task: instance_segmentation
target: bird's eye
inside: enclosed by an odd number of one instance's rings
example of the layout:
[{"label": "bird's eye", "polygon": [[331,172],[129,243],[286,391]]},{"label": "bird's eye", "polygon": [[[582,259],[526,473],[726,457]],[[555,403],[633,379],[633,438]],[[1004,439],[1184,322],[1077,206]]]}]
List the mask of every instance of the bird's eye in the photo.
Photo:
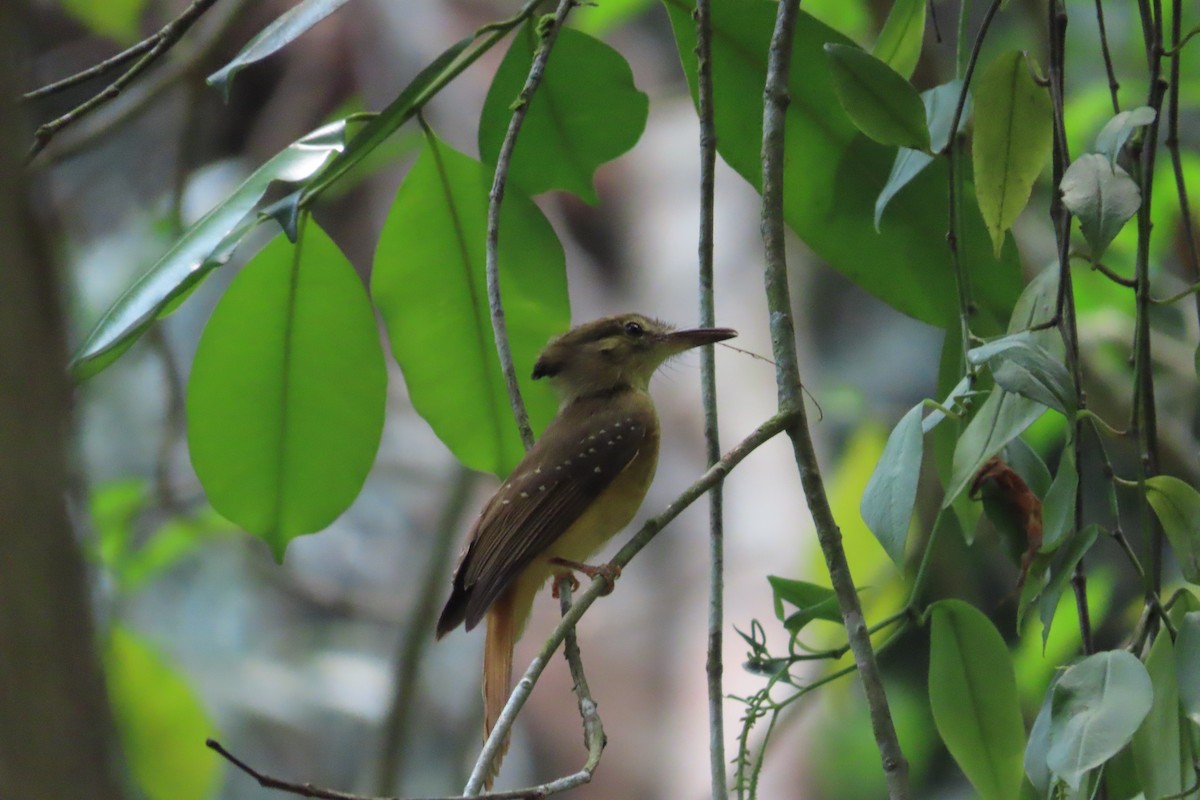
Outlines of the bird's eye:
[{"label": "bird's eye", "polygon": [[635,321],[630,321],[625,324],[624,328],[627,334],[634,337],[641,337],[644,333],[644,329],[642,325]]}]

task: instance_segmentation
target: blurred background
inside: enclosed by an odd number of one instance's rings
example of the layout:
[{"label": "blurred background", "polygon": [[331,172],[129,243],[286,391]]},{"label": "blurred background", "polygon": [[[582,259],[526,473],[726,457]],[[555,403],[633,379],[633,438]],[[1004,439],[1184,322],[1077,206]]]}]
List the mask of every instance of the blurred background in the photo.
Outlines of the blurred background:
[{"label": "blurred background", "polygon": [[[293,541],[284,562],[211,511],[189,464],[185,430],[185,386],[197,340],[215,302],[255,246],[252,241],[111,368],[78,387],[75,397],[73,508],[95,587],[92,594],[120,722],[158,720],[157,736],[123,740],[147,797],[250,799],[271,795],[202,747],[210,734],[253,765],[278,777],[349,791],[422,796],[452,794],[462,786],[479,744],[481,630],[432,643],[429,620],[413,625],[432,584],[438,607],[448,591],[454,555],[495,480],[465,473],[407,401],[402,376],[391,362],[387,423],[375,466],[354,506],[325,531]],[[76,344],[113,300],[189,225],[275,152],[335,114],[381,108],[440,51],[480,26],[515,13],[517,2],[354,0],[275,56],[240,73],[227,102],[203,81],[292,3],[283,0],[220,0],[161,64],[99,112],[59,136],[29,167],[65,282],[70,345]],[[605,0],[576,10],[573,24],[602,37],[630,61],[638,88],[650,95],[649,126],[634,149],[600,169],[596,206],[559,193],[537,198],[565,245],[574,322],[631,309],[690,325],[697,313],[698,126],[664,10],[643,0]],[[610,741],[593,783],[571,795],[580,798],[700,798],[709,794],[706,703],[707,511],[701,500],[665,530],[580,624],[579,645]],[[901,315],[824,266],[793,240],[791,270],[805,380],[819,453],[869,619],[881,618],[903,604],[903,577],[864,528],[857,501],[893,424],[910,406],[935,393],[942,332]],[[787,637],[774,615],[767,573],[827,582],[788,444],[780,439],[756,451],[727,481],[726,691],[744,698],[761,688],[765,679],[742,669],[748,648],[736,633],[758,619],[780,650]],[[850,677],[805,698],[782,715],[763,774],[760,796],[847,800],[884,796],[883,778],[856,682]],[[153,31],[186,7],[182,0],[39,0],[29,10],[28,89],[85,68]],[[715,268],[718,324],[739,329],[738,348],[769,355],[756,192],[718,163]],[[498,787],[525,786],[577,770],[585,755],[569,675],[556,658],[519,721]],[[327,193],[314,214],[366,279],[379,230],[420,139],[410,123],[359,172],[349,189]],[[970,789],[938,742],[925,697],[925,633],[916,630],[882,660],[919,798],[969,798]],[[669,364],[652,385],[664,426],[661,466],[640,518],[655,514],[705,469],[697,355]],[[1096,384],[1088,392],[1119,419],[1128,394],[1124,366],[1133,308],[1113,303],[1109,285],[1080,275],[1081,334]],[[1111,114],[1103,63],[1095,52],[1093,3],[1070,2],[1067,128],[1079,143],[1091,139]],[[1000,609],[1017,569],[986,530],[969,551],[958,540],[943,542],[931,591]],[[732,446],[774,411],[773,366],[748,354],[717,348],[722,444]],[[428,105],[425,119],[451,145],[474,155],[479,110],[504,46],[490,52]],[[1196,479],[1196,394],[1160,397],[1168,471]],[[1128,106],[1144,94],[1142,41],[1133,4],[1107,4],[1110,39]],[[882,0],[805,0],[803,7],[864,45],[873,41],[891,4]],[[1064,617],[1046,652],[1017,652],[1019,678],[1032,716],[1052,670],[1072,653],[1079,634]],[[958,2],[934,2],[942,43],[931,28],[914,82],[921,90],[952,78]],[[1015,231],[1027,277],[1054,260],[1045,181]],[[985,51],[1044,44],[1043,3],[1012,0]],[[1191,372],[1196,315],[1163,308],[1162,369]],[[1101,548],[1093,578],[1098,628],[1132,596],[1114,583]],[[554,624],[557,605],[542,597],[515,659],[520,671]],[[1164,207],[1155,241],[1167,282],[1179,252],[1178,214]],[[95,90],[88,86],[25,106],[37,122],[63,112]],[[1063,439],[1058,418],[1046,418],[1028,437],[1047,460]],[[729,755],[735,755],[744,703],[725,701]],[[1199,76],[1183,89],[1192,109],[1180,127],[1194,149]],[[819,622],[809,636],[814,647],[840,644],[838,627]],[[1184,159],[1194,198],[1200,191],[1200,163],[1192,150]],[[917,526],[932,519],[939,498],[923,492]],[[411,704],[395,703],[403,681],[412,681]],[[997,624],[1014,637],[1011,604]],[[1123,234],[1113,252],[1128,256],[1132,240]]]}]

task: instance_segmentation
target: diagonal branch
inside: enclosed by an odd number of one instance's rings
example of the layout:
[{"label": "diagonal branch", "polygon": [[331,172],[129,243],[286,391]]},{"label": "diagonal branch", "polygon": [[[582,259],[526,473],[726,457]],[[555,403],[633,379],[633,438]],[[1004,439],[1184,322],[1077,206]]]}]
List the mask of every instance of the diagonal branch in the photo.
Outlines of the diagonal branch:
[{"label": "diagonal branch", "polygon": [[762,234],[766,259],[765,282],[776,371],[780,411],[791,414],[786,430],[793,443],[793,449],[802,484],[869,707],[873,731],[882,760],[891,800],[908,799],[908,764],[900,748],[881,677],[857,593],[841,543],[841,533],[832,514],[824,488],[804,408],[786,264],[783,193],[784,142],[792,39],[800,0],[781,0],[771,41],[764,97],[762,160]]},{"label": "diagonal branch", "polygon": [[537,24],[539,43],[526,82],[518,96],[509,125],[498,155],[496,169],[489,196],[486,242],[486,270],[488,299],[495,342],[515,420],[526,450],[532,447],[534,439],[527,412],[519,389],[508,338],[499,280],[499,239],[500,213],[515,144],[533,96],[540,83],[551,51],[567,15],[577,4],[579,0],[560,0],[553,20],[543,20]]},{"label": "diagonal branch", "polygon": [[61,130],[86,116],[119,95],[121,91],[178,42],[193,24],[214,4],[217,0],[195,0],[179,16],[169,22],[155,34],[145,41],[152,43],[124,73],[102,90],[66,113],[38,127],[34,134],[34,141],[25,160],[32,160]]}]

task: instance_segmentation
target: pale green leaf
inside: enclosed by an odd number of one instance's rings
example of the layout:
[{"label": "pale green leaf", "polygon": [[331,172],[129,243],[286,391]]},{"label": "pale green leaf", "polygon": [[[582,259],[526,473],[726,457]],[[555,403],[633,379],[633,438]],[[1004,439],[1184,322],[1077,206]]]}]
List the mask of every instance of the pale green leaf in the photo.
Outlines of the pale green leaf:
[{"label": "pale green leaf", "polygon": [[1060,185],[1063,203],[1079,220],[1081,229],[1089,247],[1092,258],[1096,260],[1102,258],[1109,245],[1129,220],[1136,214],[1141,202],[1140,191],[1136,183],[1121,167],[1110,164],[1105,157],[1098,154],[1085,154],[1073,162],[1064,173]]},{"label": "pale green leaf", "polygon": [[856,47],[831,43],[824,46],[830,62],[834,85],[843,108],[857,127],[870,138],[882,144],[900,146],[925,151],[930,149],[930,136],[920,95],[910,83],[877,58]]},{"label": "pale green leaf", "polygon": [[1200,494],[1193,487],[1181,480],[1170,476],[1160,475],[1147,479],[1147,498],[1158,518],[1181,568],[1184,578],[1192,583],[1200,583]]},{"label": "pale green leaf", "polygon": [[924,36],[927,0],[895,0],[873,49],[872,54],[892,68],[897,74],[906,79],[911,78],[919,59]]},{"label": "pale green leaf", "polygon": [[860,512],[864,521],[894,562],[903,564],[905,545],[915,502],[923,450],[922,414],[924,404],[918,404],[906,413],[890,434],[878,463],[865,488],[860,505]]},{"label": "pale green leaf", "polygon": [[1176,675],[1177,654],[1175,646],[1164,630],[1159,632],[1145,660],[1145,665],[1153,687],[1153,701],[1149,712],[1132,739],[1131,746],[1137,774],[1148,798],[1156,798],[1178,794],[1192,782],[1191,757],[1183,757],[1183,743],[1181,739],[1180,690]]},{"label": "pale green leaf", "polygon": [[1152,107],[1142,106],[1137,108],[1119,112],[1108,122],[1097,136],[1095,144],[1096,152],[1106,157],[1111,167],[1115,167],[1121,150],[1137,128],[1149,125],[1154,121],[1156,114]]},{"label": "pale green leaf", "polygon": [[1049,92],[1035,83],[1026,56],[1017,50],[1000,55],[984,69],[975,83],[975,131],[972,149],[977,197],[982,215],[991,235],[995,253],[1000,253],[1005,234],[1027,204],[1033,184],[1050,154],[1052,139],[1052,110]]}]

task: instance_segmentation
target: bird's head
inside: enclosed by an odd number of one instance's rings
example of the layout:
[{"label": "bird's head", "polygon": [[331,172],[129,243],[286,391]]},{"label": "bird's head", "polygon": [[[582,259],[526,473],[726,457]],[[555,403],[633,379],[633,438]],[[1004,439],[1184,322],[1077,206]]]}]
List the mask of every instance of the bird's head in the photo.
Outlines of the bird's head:
[{"label": "bird's head", "polygon": [[580,325],[551,341],[542,352],[534,368],[533,378],[551,378],[565,400],[630,387],[645,390],[655,370],[669,358],[691,348],[736,337],[736,331],[726,328],[700,328],[676,330],[666,323],[633,312],[604,318]]}]

